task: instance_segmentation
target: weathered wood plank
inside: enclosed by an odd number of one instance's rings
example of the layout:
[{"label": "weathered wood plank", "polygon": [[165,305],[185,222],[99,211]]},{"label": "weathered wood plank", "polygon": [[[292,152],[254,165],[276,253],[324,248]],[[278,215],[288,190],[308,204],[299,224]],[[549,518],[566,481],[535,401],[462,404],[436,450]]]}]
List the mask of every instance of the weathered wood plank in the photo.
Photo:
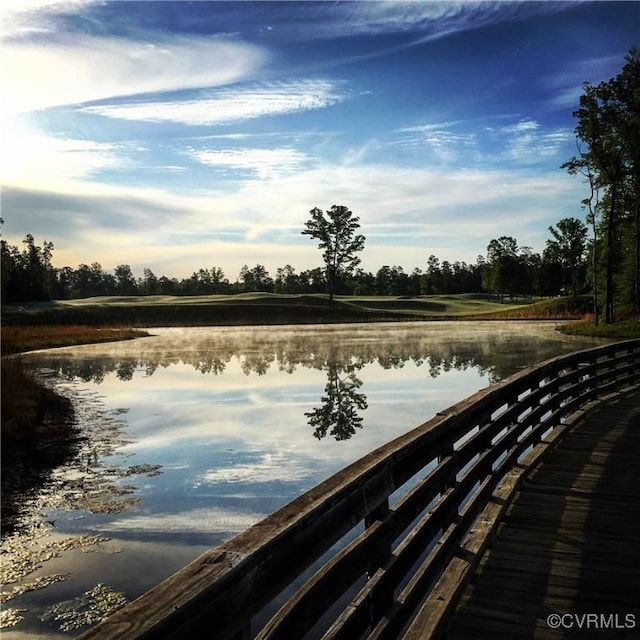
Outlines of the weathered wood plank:
[{"label": "weathered wood plank", "polygon": [[[640,529],[640,467],[637,463],[640,440],[640,392],[614,401],[575,426],[528,476],[498,527],[491,547],[479,563],[475,576],[460,599],[456,613],[446,637],[453,639],[494,637],[506,634],[513,637],[544,638],[567,638],[567,630],[552,630],[545,624],[546,615],[551,612],[637,613],[640,582],[638,536]],[[632,637],[632,630],[599,630],[598,638]]]}]

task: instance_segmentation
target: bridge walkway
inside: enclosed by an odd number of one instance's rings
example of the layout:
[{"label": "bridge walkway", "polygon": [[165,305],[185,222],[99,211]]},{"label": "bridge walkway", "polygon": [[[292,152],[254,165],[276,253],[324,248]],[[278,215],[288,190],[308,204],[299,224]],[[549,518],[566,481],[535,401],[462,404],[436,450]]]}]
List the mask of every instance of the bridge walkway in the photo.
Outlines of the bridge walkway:
[{"label": "bridge walkway", "polygon": [[640,638],[640,390],[599,406],[574,425],[530,472],[506,513],[472,580],[463,593],[445,637],[452,640],[511,638]]}]

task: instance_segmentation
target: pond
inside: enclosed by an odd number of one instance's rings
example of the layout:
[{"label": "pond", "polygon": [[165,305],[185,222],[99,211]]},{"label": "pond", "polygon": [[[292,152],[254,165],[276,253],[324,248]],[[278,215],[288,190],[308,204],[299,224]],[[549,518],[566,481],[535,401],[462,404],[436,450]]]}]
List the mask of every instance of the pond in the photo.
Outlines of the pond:
[{"label": "pond", "polygon": [[430,419],[435,413],[526,366],[563,353],[594,345],[593,341],[560,335],[552,322],[441,322],[232,328],[210,327],[152,329],[152,337],[123,342],[34,352],[25,359],[73,402],[82,438],[72,461],[56,469],[39,489],[26,497],[17,532],[3,539],[2,640],[73,637],[126,600],[132,600],[206,550],[246,528],[373,449]]}]

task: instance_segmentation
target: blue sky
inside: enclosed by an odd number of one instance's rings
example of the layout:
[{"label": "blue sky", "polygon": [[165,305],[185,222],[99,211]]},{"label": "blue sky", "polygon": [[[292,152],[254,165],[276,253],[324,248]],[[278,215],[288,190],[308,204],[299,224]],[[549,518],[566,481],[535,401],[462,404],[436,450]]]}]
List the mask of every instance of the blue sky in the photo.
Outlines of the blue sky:
[{"label": "blue sky", "polygon": [[361,266],[374,272],[383,264],[425,269],[428,256],[474,262],[493,238],[511,234],[521,245],[543,250],[548,226],[567,216],[581,217],[585,186],[558,167],[575,153],[573,114],[585,81],[596,83],[618,74],[629,47],[640,44],[640,2],[372,2],[121,2],[6,0],[2,7],[2,210],[4,238],[17,245],[27,232],[55,242],[54,263],[57,267],[99,261],[106,270],[128,262],[138,276],[146,266],[159,275],[186,277],[199,268],[219,267],[234,281],[243,265],[264,264],[273,276],[277,267],[291,264],[297,271],[321,265],[316,243],[301,233],[310,208],[344,204],[358,216],[366,242]]}]

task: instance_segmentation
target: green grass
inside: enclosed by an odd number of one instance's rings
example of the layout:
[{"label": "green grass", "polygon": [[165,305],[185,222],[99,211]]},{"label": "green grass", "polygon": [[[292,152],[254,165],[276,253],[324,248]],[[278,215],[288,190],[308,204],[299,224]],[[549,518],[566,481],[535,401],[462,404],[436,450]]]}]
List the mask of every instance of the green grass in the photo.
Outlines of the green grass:
[{"label": "green grass", "polygon": [[102,297],[79,300],[5,306],[3,310],[3,321],[7,324],[71,324],[97,326],[132,326],[245,325],[345,322],[369,322],[382,320],[407,319],[403,314],[396,319],[392,312],[368,309],[350,302],[335,300],[331,304],[326,296],[250,293],[231,296],[215,295],[182,297],[160,296],[138,297]]},{"label": "green grass", "polygon": [[38,349],[45,349],[68,346],[125,340],[150,335],[145,331],[123,328],[110,328],[70,325],[40,325],[12,325],[2,327],[2,355],[10,355]]},{"label": "green grass", "polygon": [[411,297],[371,296],[350,297],[341,299],[366,309],[416,315],[428,318],[455,318],[459,317],[501,313],[528,307],[531,303],[510,303],[502,304],[498,302],[476,294],[462,294],[458,295],[428,296]]},{"label": "green grass", "polygon": [[563,325],[558,329],[564,333],[582,336],[599,337],[618,340],[627,339],[640,338],[640,317],[634,317],[618,321],[612,324],[601,324],[597,325],[591,320],[587,320],[580,322]]},{"label": "green grass", "polygon": [[152,327],[152,326],[302,324],[306,323],[363,322],[476,318],[481,319],[547,319],[551,318],[574,319],[584,317],[584,305],[561,299],[536,303],[501,303],[478,294],[406,297],[380,296],[339,296],[332,302],[324,295],[295,295],[252,292],[235,295],[171,296],[105,296],[76,300],[18,305],[5,305],[3,319],[6,324],[24,324]]},{"label": "green grass", "polygon": [[573,298],[569,297],[563,298],[554,298],[536,301],[530,304],[518,306],[510,309],[506,308],[499,310],[495,313],[482,316],[486,319],[538,320],[553,319],[582,319],[586,317],[590,314],[591,306],[591,298],[587,296],[581,296]]}]

